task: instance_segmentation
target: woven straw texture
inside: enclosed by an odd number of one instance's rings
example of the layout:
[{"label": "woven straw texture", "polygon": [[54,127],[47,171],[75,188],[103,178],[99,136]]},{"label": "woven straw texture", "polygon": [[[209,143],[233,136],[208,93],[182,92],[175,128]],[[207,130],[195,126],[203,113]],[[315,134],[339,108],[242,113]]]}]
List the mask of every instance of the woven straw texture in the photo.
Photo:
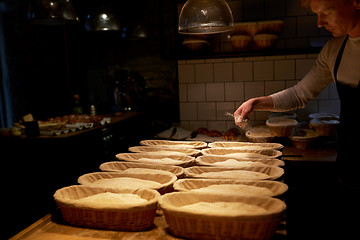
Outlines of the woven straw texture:
[{"label": "woven straw texture", "polygon": [[[163,173],[152,174],[146,173],[139,173],[135,174],[135,173],[113,172],[97,172],[85,174],[79,177],[78,179],[78,183],[84,185],[92,185],[93,182],[100,179],[105,178],[122,178],[120,177],[134,178],[153,181],[160,183],[161,185],[159,188],[153,189],[159,191],[159,193],[163,194],[172,190],[173,188],[173,184],[177,179],[177,178],[174,174],[167,172],[164,171]],[[117,188],[128,188],[132,186],[130,186],[120,186]]]},{"label": "woven straw texture", "polygon": [[209,145],[208,146],[212,148],[237,148],[239,147],[244,148],[248,148],[250,149],[258,147],[260,149],[271,149],[280,150],[284,148],[285,147],[281,144],[277,143],[259,143],[241,142],[212,142],[214,143],[209,143]]},{"label": "woven straw texture", "polygon": [[229,159],[235,159],[241,162],[241,161],[246,162],[246,161],[255,162],[259,162],[267,165],[274,166],[284,166],[285,164],[283,161],[275,158],[268,159],[266,158],[250,158],[252,159],[246,158],[230,157],[218,155],[204,155],[206,156],[201,156],[196,158],[195,161],[198,165],[209,166],[214,166],[214,163],[219,162],[225,161]]},{"label": "woven straw texture", "polygon": [[[161,164],[164,165],[175,166],[186,167],[191,166],[194,164],[195,158],[193,157],[184,155],[180,153],[177,155],[172,155],[158,154],[155,152],[141,152],[137,153],[120,153],[115,156],[119,160],[130,162],[142,163],[146,163],[141,160],[141,158],[151,159],[155,161],[154,162],[155,165]],[[164,158],[168,158],[170,159],[179,161],[179,163],[172,163],[166,164],[161,162],[159,159],[163,159]],[[155,163],[156,159],[160,163]]]},{"label": "woven straw texture", "polygon": [[182,167],[176,166],[163,165],[155,164],[138,163],[134,162],[129,162],[114,161],[110,162],[107,162],[100,165],[100,170],[105,171],[110,171],[108,172],[115,171],[125,171],[129,169],[135,169],[141,172],[141,169],[151,169],[165,171],[170,172],[174,174],[179,178],[183,177],[184,175],[184,170]]},{"label": "woven straw texture", "polygon": [[[258,150],[250,149],[246,149],[246,147],[242,148],[212,148],[204,149],[201,151],[203,155],[223,155],[232,154],[231,157],[236,157],[236,152],[240,155],[237,157],[241,157],[243,153],[247,153],[251,154],[252,153],[261,155],[261,158],[276,158],[281,156],[282,154],[280,151],[271,149]],[[252,158],[250,157],[243,157],[246,158]]]},{"label": "woven straw texture", "polygon": [[198,141],[181,141],[161,140],[142,140],[140,143],[140,145],[149,146],[155,146],[173,148],[179,148],[196,149],[200,149],[208,147],[206,142]]},{"label": "woven straw texture", "polygon": [[[200,150],[196,149],[176,148],[171,148],[159,146],[134,146],[129,148],[128,150],[131,152],[146,153],[150,154],[150,153],[154,154],[171,155],[180,155],[191,156],[195,157],[199,155],[201,153]],[[170,152],[177,152],[173,154],[163,153],[161,153],[165,151]]]},{"label": "woven straw texture", "polygon": [[[178,236],[193,239],[231,239],[262,240],[271,239],[275,232],[279,222],[281,219],[286,206],[281,200],[272,198],[253,197],[247,196],[235,196],[187,192],[180,192],[178,193],[172,193],[162,196],[159,200],[160,207],[162,208],[167,222],[172,233]],[[243,215],[235,213],[230,216],[208,212],[207,214],[184,210],[180,207],[182,206],[198,202],[242,202],[248,204],[256,205],[266,209],[269,213],[257,215]]]},{"label": "woven straw texture", "polygon": [[[174,182],[174,189],[177,191],[185,191],[183,192],[195,190],[213,185],[231,184],[238,185],[238,184],[250,186],[266,188],[270,190],[272,193],[269,197],[277,197],[282,195],[288,190],[288,186],[284,183],[277,181],[259,180],[261,181],[243,180],[220,179],[182,179]],[[240,191],[238,194],[243,195]],[[233,194],[231,191],[229,194]]]},{"label": "woven straw texture", "polygon": [[[64,221],[74,225],[96,228],[130,231],[137,231],[144,230],[152,226],[153,224],[157,208],[157,201],[160,195],[157,191],[145,189],[108,189],[84,186],[78,185],[74,185],[57,190],[53,197],[59,206],[63,216]],[[74,200],[104,192],[121,193],[127,193],[136,194],[143,198],[148,200],[148,202],[139,204],[135,206],[129,207],[120,206],[117,208],[107,208],[105,209],[100,206],[97,208],[89,208],[77,206]]]},{"label": "woven straw texture", "polygon": [[[196,166],[188,168],[185,169],[185,173],[187,177],[196,178],[204,178],[201,174],[203,173],[207,173],[214,172],[212,173],[224,172],[224,173],[221,177],[221,179],[227,179],[231,178],[231,176],[229,177],[226,171],[235,170],[241,170],[253,172],[263,173],[267,175],[268,175],[268,177],[258,180],[274,180],[278,179],[284,174],[284,170],[282,168],[278,167],[269,166],[263,167],[254,167],[232,168],[227,168],[211,167],[207,167]],[[208,176],[206,178],[217,179],[220,177],[214,177]],[[252,180],[250,179],[237,179],[240,180]]]}]

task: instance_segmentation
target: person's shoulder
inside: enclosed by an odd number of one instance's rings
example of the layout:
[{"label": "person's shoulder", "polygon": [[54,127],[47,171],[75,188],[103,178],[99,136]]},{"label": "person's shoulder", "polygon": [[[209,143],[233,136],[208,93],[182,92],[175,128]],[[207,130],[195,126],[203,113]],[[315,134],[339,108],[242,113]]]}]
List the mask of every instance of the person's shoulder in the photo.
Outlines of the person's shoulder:
[{"label": "person's shoulder", "polygon": [[337,37],[333,37],[329,38],[329,39],[325,45],[325,46],[327,45],[334,46],[338,46],[342,44],[346,37],[346,34],[345,36]]},{"label": "person's shoulder", "polygon": [[322,49],[320,53],[322,55],[328,57],[332,56],[337,55],[338,52],[346,36],[342,36],[340,37],[333,37],[329,38],[329,39],[326,43]]}]

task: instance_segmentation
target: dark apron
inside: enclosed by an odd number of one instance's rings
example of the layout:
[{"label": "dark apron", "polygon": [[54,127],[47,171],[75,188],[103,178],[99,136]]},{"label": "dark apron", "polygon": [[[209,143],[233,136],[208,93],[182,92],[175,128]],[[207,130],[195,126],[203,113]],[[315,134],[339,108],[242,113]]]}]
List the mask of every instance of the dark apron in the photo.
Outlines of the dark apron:
[{"label": "dark apron", "polygon": [[[337,168],[338,178],[341,184],[343,184],[350,188],[360,189],[360,120],[359,116],[360,102],[360,84],[356,87],[351,87],[338,82],[337,75],[344,49],[348,39],[348,36],[346,36],[338,53],[334,68],[334,76],[340,101],[341,110],[340,115],[340,123],[338,129],[338,152],[336,164],[337,164]],[[358,59],[354,59],[354,61],[359,61],[359,68],[360,66],[360,55]]]}]

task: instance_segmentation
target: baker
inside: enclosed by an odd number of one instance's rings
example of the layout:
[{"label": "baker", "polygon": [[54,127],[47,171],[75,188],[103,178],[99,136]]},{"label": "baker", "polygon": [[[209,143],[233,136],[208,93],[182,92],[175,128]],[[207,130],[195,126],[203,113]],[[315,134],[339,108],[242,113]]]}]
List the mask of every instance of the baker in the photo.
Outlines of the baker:
[{"label": "baker", "polygon": [[[317,27],[323,27],[330,32],[333,36],[325,45],[319,54],[312,68],[299,83],[292,87],[268,96],[253,98],[245,102],[234,112],[235,122],[238,126],[242,126],[242,120],[249,116],[253,111],[287,111],[305,107],[308,100],[312,99],[319,95],[321,91],[335,81],[339,97],[341,109],[340,118],[340,122],[338,130],[338,153],[336,163],[338,184],[339,186],[337,194],[338,200],[335,204],[337,205],[339,211],[337,217],[339,221],[343,222],[360,221],[354,219],[360,217],[355,215],[359,209],[360,201],[359,197],[360,193],[360,129],[360,122],[358,116],[360,97],[359,83],[360,79],[360,0],[301,0],[301,5],[308,9],[310,9],[318,16]],[[346,204],[348,208],[339,207]],[[346,221],[353,216],[352,220]],[[352,228],[348,225],[348,229]]]}]

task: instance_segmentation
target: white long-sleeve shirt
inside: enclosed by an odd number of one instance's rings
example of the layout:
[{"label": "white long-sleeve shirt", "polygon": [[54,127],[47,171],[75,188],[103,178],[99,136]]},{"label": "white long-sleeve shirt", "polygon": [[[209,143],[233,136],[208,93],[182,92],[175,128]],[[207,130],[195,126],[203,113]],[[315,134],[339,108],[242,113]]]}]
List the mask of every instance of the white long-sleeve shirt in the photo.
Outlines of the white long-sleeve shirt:
[{"label": "white long-sleeve shirt", "polygon": [[[274,111],[287,111],[299,108],[304,108],[308,101],[317,97],[321,92],[325,88],[331,83],[335,81],[333,77],[333,72],[336,59],[339,50],[346,36],[342,37],[329,39],[319,54],[312,68],[299,83],[292,87],[271,95],[274,102]],[[353,87],[357,87],[360,80],[360,38],[350,38],[350,36],[345,47],[338,71],[337,78],[338,82]]]}]

